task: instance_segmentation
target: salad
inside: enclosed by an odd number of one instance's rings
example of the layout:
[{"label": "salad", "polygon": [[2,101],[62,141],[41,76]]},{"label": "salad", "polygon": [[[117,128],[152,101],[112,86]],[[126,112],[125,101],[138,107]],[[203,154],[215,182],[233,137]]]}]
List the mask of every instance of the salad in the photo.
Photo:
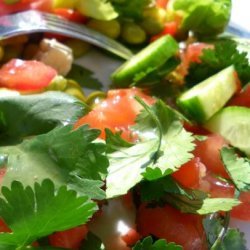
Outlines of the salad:
[{"label": "salad", "polygon": [[[224,32],[229,22],[232,5],[230,0],[109,0],[52,0],[5,0],[0,3],[0,15],[31,9],[53,12],[70,20],[84,24],[122,42],[134,51],[134,56],[125,62],[106,54],[107,61],[114,59],[117,63],[108,78],[108,91],[88,67],[92,55],[90,45],[78,40],[47,34],[34,34],[0,41],[0,186],[0,249],[7,250],[35,249],[122,250],[198,250],[215,249],[238,250],[249,249],[250,209],[250,81],[249,41]],[[108,63],[96,71],[105,71]],[[82,66],[80,57],[87,58]],[[95,59],[94,64],[100,63]]]}]

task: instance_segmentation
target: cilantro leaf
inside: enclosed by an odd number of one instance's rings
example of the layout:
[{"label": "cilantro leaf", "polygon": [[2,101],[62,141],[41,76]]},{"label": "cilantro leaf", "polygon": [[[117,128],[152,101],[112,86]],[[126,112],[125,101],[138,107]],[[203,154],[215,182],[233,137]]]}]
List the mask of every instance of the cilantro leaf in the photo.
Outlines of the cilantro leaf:
[{"label": "cilantro leaf", "polygon": [[186,78],[187,83],[191,85],[198,83],[211,76],[217,73],[223,69],[231,65],[234,65],[239,77],[243,84],[249,83],[250,79],[250,68],[249,61],[247,57],[248,56],[246,52],[240,52],[237,48],[237,43],[234,41],[226,39],[227,40],[220,40],[215,43],[214,49],[204,49],[203,53],[200,57],[202,63],[195,63],[191,64],[188,75]]},{"label": "cilantro leaf", "polygon": [[[137,143],[131,147],[121,148],[119,150],[108,155],[110,160],[110,165],[108,169],[108,175],[106,180],[107,186],[106,192],[108,197],[111,197],[124,194],[143,179],[143,176],[148,179],[155,179],[171,173],[175,171],[183,164],[193,157],[190,152],[194,149],[193,139],[192,135],[184,130],[177,114],[161,101],[157,101],[152,107],[146,106],[143,104],[145,109],[136,119],[137,124],[133,129],[138,132],[140,142]],[[157,171],[157,176],[154,175],[153,171]]]},{"label": "cilantro leaf", "polygon": [[119,13],[119,17],[127,19],[127,18],[137,20],[141,20],[143,17],[143,12],[145,8],[149,6],[152,1],[153,0],[135,0],[131,1],[129,0],[119,1],[115,0],[111,0],[112,4],[117,12]]},{"label": "cilantro leaf", "polygon": [[153,201],[159,201],[162,197],[164,200],[164,195],[167,193],[172,193],[177,194],[188,195],[185,191],[185,190],[180,187],[173,179],[170,175],[168,175],[164,177],[153,181],[144,181],[140,183],[140,193],[142,201],[152,202]]},{"label": "cilantro leaf", "polygon": [[94,73],[88,69],[76,64],[73,64],[71,69],[69,73],[67,74],[67,78],[75,80],[78,83],[84,88],[87,88],[97,90],[101,90],[103,86],[100,82],[99,80],[94,77]]},{"label": "cilantro leaf", "polygon": [[222,240],[220,240],[216,241],[214,245],[211,248],[211,250],[224,250],[228,249],[237,250],[247,250],[246,244],[246,240],[244,239],[244,235],[238,229],[234,229],[230,228],[231,229],[228,229],[226,234],[225,235]]},{"label": "cilantro leaf", "polygon": [[[3,138],[11,137],[12,138],[18,138],[45,133],[53,129],[54,127],[68,124],[72,124],[81,116],[86,112],[84,105],[79,100],[75,98],[60,92],[51,92],[53,91],[40,94],[29,95],[25,96],[9,96],[1,97],[0,102],[0,136]],[[0,140],[4,142],[4,139]]]},{"label": "cilantro leaf", "polygon": [[[239,205],[240,203],[237,199],[229,198],[208,198],[205,193],[202,192],[197,190],[193,190],[189,195],[189,196],[181,194],[167,193],[165,196],[165,200],[169,203],[177,208],[181,211],[185,213],[194,213],[204,215],[204,214],[208,214],[220,211],[229,211],[235,206]],[[191,194],[191,199],[190,197]]]},{"label": "cilantro leaf", "polygon": [[86,238],[83,243],[83,246],[79,249],[82,250],[105,250],[104,246],[102,242],[97,236],[90,232],[89,232],[86,237]]},{"label": "cilantro leaf", "polygon": [[221,154],[222,160],[233,182],[239,191],[249,191],[250,189],[250,160],[247,158],[237,157],[235,150],[232,148],[223,147],[221,150]]},{"label": "cilantro leaf", "polygon": [[67,185],[75,190],[80,194],[86,194],[95,199],[103,199],[106,195],[101,189],[103,177],[106,175],[108,163],[107,157],[104,155],[106,147],[105,144],[94,141],[100,133],[96,130],[90,130],[87,126],[83,126],[76,130],[72,130],[72,126],[58,127],[46,134],[37,136],[29,140],[24,141],[18,145],[10,147],[4,147],[0,148],[0,156],[6,156],[8,157],[6,174],[2,184],[8,186],[14,180],[20,181],[25,185],[33,186],[34,182],[40,182],[44,179],[48,178],[53,180],[56,186]]},{"label": "cilantro leaf", "polygon": [[146,237],[141,241],[136,244],[132,249],[133,250],[179,250],[183,249],[181,246],[177,245],[174,243],[166,243],[168,242],[164,239],[160,239],[154,242],[153,241],[152,237]]},{"label": "cilantro leaf", "polygon": [[0,233],[0,242],[1,246],[12,246],[21,247],[29,245],[37,239],[49,235],[55,231],[61,231],[86,223],[96,210],[96,204],[89,200],[87,196],[77,197],[77,193],[73,190],[69,190],[64,186],[60,187],[56,193],[53,182],[47,179],[40,184],[35,183],[33,190],[30,186],[25,187],[19,182],[16,181],[12,182],[10,189],[6,187],[2,187],[2,193],[5,199],[0,198],[0,216],[5,221],[12,231],[12,233]]}]

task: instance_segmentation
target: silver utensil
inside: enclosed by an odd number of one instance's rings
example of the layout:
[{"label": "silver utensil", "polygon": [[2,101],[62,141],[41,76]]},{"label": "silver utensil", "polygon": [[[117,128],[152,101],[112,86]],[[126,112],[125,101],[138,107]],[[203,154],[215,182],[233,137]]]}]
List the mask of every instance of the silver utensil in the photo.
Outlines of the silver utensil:
[{"label": "silver utensil", "polygon": [[124,46],[118,42],[83,25],[77,24],[66,20],[56,15],[48,13],[31,10],[26,11],[13,14],[0,17],[0,39],[4,39],[12,37],[23,34],[27,34],[41,32],[47,32],[64,35],[66,36],[83,40],[108,51],[126,60],[132,57],[133,53]]}]

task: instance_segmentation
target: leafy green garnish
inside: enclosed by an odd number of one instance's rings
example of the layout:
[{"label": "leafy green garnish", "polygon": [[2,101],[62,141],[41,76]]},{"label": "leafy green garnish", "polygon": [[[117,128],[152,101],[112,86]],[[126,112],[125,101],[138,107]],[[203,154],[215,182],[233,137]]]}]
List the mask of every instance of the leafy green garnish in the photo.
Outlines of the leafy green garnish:
[{"label": "leafy green garnish", "polygon": [[220,33],[224,30],[228,23],[230,18],[231,8],[231,0],[216,0],[218,1],[210,0],[173,0],[173,10],[179,13],[176,15],[181,15],[182,19],[180,29],[185,32],[192,31],[199,35],[206,36],[214,36]]},{"label": "leafy green garnish", "polygon": [[235,206],[239,205],[240,203],[237,199],[229,198],[208,198],[205,193],[202,192],[197,190],[193,190],[195,191],[190,192],[188,197],[187,195],[170,193],[165,194],[165,200],[177,208],[181,211],[185,213],[194,213],[204,215],[204,214],[208,214],[220,211],[229,211]]},{"label": "leafy green garnish", "polygon": [[105,250],[105,248],[102,242],[97,236],[90,232],[89,232],[86,237],[86,238],[83,243],[83,246],[79,249],[82,250]]},{"label": "leafy green garnish", "polygon": [[84,88],[94,89],[95,90],[99,90],[103,87],[99,80],[94,77],[94,73],[88,69],[76,64],[73,64],[71,69],[67,76],[68,79],[72,79],[76,81],[78,83]]},{"label": "leafy green garnish", "polygon": [[77,197],[77,193],[73,190],[69,190],[64,186],[60,187],[56,193],[53,182],[49,180],[44,180],[41,184],[35,183],[33,190],[30,186],[25,187],[19,182],[15,181],[11,184],[11,188],[2,187],[2,192],[4,199],[0,197],[0,216],[7,224],[12,231],[12,233],[0,233],[0,242],[1,246],[9,247],[13,246],[13,249],[20,248],[29,245],[39,238],[49,235],[55,231],[61,231],[86,223],[96,210],[96,204],[89,200],[87,196]]},{"label": "leafy green garnish", "polygon": [[177,245],[174,243],[166,243],[168,242],[164,239],[160,239],[154,242],[153,241],[152,237],[147,237],[142,240],[143,241],[137,242],[137,244],[131,249],[134,250],[179,250],[183,249],[181,246]]},{"label": "leafy green garnish", "polygon": [[239,77],[243,84],[249,83],[250,79],[250,66],[249,61],[247,57],[247,52],[240,52],[237,48],[237,43],[234,41],[226,39],[227,40],[220,40],[215,43],[214,49],[204,49],[202,54],[200,57],[202,63],[192,63],[189,70],[189,73],[186,79],[188,83],[193,84],[191,85],[198,83],[211,76],[217,73],[223,69],[231,65],[234,65]]},{"label": "leafy green garnish", "polygon": [[225,147],[221,149],[221,154],[222,160],[232,180],[236,187],[239,191],[249,191],[250,189],[250,161],[248,158],[238,157],[234,149]]},{"label": "leafy green garnish", "polygon": [[9,96],[1,97],[0,102],[0,135],[2,139],[1,145],[5,139],[9,137],[14,138],[21,138],[27,136],[45,133],[57,126],[62,126],[68,124],[72,124],[76,122],[76,120],[86,112],[85,106],[79,100],[75,98],[60,92],[44,92],[46,93],[23,96]]},{"label": "leafy green garnish", "polygon": [[87,126],[83,126],[76,130],[72,130],[72,126],[65,126],[53,130],[46,134],[35,137],[29,140],[25,140],[21,144],[14,146],[0,148],[0,156],[7,156],[8,158],[6,175],[3,181],[3,185],[9,186],[14,179],[20,181],[25,185],[33,186],[34,182],[40,182],[46,178],[52,179],[57,187],[65,185],[81,194],[85,194],[95,199],[103,199],[105,194],[101,187],[103,184],[102,180],[107,171],[108,161],[104,153],[106,148],[104,143],[94,142],[100,132],[96,130],[90,130]]},{"label": "leafy green garnish", "polygon": [[190,152],[194,149],[193,138],[191,134],[185,131],[179,119],[179,116],[170,108],[161,101],[157,101],[152,107],[147,106],[146,104],[141,102],[145,109],[136,119],[137,125],[132,128],[138,132],[140,142],[137,143],[131,147],[121,148],[117,151],[108,155],[110,160],[110,165],[108,169],[107,184],[107,196],[111,197],[124,194],[131,188],[143,179],[143,177],[150,180],[160,178],[175,171],[183,164],[193,157]]},{"label": "leafy green garnish", "polygon": [[80,0],[76,2],[78,3],[77,4],[76,8],[84,15],[87,16],[100,20],[111,20],[117,17],[118,17],[118,13],[115,10],[110,1],[106,0]]},{"label": "leafy green garnish", "polygon": [[224,221],[220,218],[216,218],[215,216],[209,216],[203,221],[205,232],[206,232],[209,249],[214,250],[224,250],[228,249],[243,250],[247,250],[246,245],[246,241],[244,238],[244,234],[242,233],[237,229],[233,229],[228,227],[228,224],[224,225],[223,226]]},{"label": "leafy green garnish", "polygon": [[127,19],[127,18],[137,20],[141,20],[143,17],[143,10],[150,5],[151,2],[152,4],[152,0],[132,0],[134,1],[128,0],[122,0],[124,1],[116,0],[111,0],[112,4],[117,12],[119,13],[119,17]]},{"label": "leafy green garnish", "polygon": [[152,202],[153,201],[160,201],[162,197],[164,200],[164,196],[166,193],[170,193],[186,195],[188,196],[188,193],[177,184],[170,175],[168,175],[164,177],[153,181],[144,181],[140,183],[140,193],[142,201]]}]

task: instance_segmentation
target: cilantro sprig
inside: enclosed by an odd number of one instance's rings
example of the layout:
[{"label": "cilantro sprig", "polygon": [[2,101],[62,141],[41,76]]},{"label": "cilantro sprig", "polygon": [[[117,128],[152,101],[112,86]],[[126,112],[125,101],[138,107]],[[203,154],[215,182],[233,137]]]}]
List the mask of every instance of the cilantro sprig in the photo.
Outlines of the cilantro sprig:
[{"label": "cilantro sprig", "polygon": [[112,197],[124,194],[138,183],[145,178],[151,180],[158,179],[175,171],[183,164],[193,157],[192,156],[191,152],[194,148],[194,137],[183,128],[179,115],[173,110],[167,106],[162,101],[158,101],[151,107],[150,107],[143,103],[144,109],[136,119],[136,124],[133,129],[138,132],[139,142],[130,147],[121,147],[116,151],[108,155],[110,164],[108,170],[108,175],[106,180],[107,186],[107,197]]},{"label": "cilantro sprig", "polygon": [[182,247],[174,243],[169,243],[165,240],[164,239],[160,239],[154,242],[151,236],[145,238],[139,242],[135,243],[137,244],[131,249],[134,250],[170,250],[179,250],[183,249]]},{"label": "cilantro sprig", "polygon": [[214,49],[204,49],[202,54],[200,57],[202,63],[192,63],[190,67],[188,76],[186,78],[187,83],[191,85],[196,84],[213,75],[217,73],[223,69],[233,64],[235,68],[242,83],[245,84],[249,82],[250,78],[250,66],[247,53],[245,52],[240,52],[237,47],[237,42],[227,39],[217,41],[214,45]]},{"label": "cilantro sprig", "polygon": [[35,182],[40,182],[44,179],[48,178],[53,180],[56,186],[67,185],[67,187],[75,190],[80,194],[84,194],[94,199],[105,199],[105,193],[101,188],[105,176],[107,172],[108,160],[105,154],[106,147],[104,143],[94,141],[99,134],[98,130],[89,129],[87,126],[83,126],[76,130],[72,130],[72,126],[63,126],[55,129],[46,134],[40,135],[24,141],[18,145],[0,148],[0,156],[7,156],[7,170],[2,185],[9,186],[14,179],[20,181],[25,185],[33,186]]},{"label": "cilantro sprig", "polygon": [[56,191],[53,182],[46,178],[41,184],[35,183],[33,188],[29,186],[25,187],[19,181],[13,181],[10,188],[2,187],[2,192],[3,198],[0,198],[0,216],[7,224],[12,231],[11,233],[0,233],[0,243],[1,249],[24,249],[21,247],[29,246],[31,243],[40,238],[51,234],[56,231],[61,231],[86,223],[96,210],[97,205],[86,196],[77,196],[76,192],[72,190],[68,190],[66,186],[62,186]]},{"label": "cilantro sprig", "polygon": [[243,157],[238,157],[234,148],[231,148],[225,147],[221,149],[221,154],[222,160],[232,180],[236,187],[239,191],[249,191],[250,189],[250,162],[249,158]]}]

